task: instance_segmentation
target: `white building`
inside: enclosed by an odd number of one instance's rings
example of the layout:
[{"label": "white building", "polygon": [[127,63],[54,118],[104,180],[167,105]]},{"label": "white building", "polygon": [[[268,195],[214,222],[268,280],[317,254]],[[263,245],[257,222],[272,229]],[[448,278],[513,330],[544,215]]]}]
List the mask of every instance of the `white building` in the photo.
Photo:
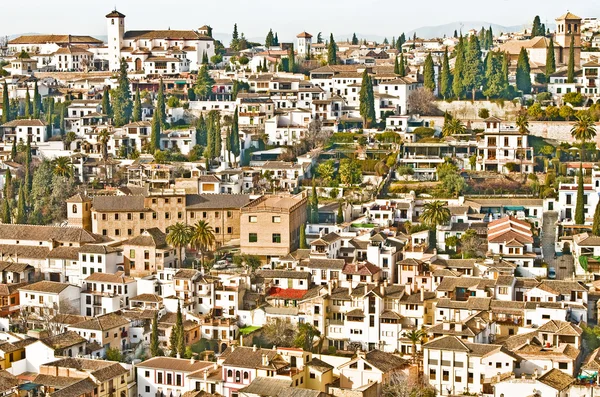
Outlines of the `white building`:
[{"label": "white building", "polygon": [[81,296],[81,314],[87,316],[95,316],[110,313],[124,308],[128,308],[130,304],[130,299],[137,296],[137,284],[135,279],[125,276],[123,272],[109,273],[100,273],[96,272],[86,278],[83,282]]},{"label": "white building", "polygon": [[299,56],[305,56],[310,55],[310,51],[312,42],[312,35],[304,31],[296,36],[297,38],[297,46],[296,50]]}]

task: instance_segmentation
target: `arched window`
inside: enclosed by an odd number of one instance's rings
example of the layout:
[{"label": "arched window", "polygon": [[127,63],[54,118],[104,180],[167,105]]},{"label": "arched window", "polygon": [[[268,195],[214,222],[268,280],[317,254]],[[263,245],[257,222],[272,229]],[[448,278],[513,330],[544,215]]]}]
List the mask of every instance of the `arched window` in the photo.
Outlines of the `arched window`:
[{"label": "arched window", "polygon": [[243,374],[244,380],[248,380],[249,378],[249,374],[248,372],[244,372],[244,376]]},{"label": "arched window", "polygon": [[229,378],[233,376],[233,374],[232,370],[228,370],[227,373],[227,377]]},{"label": "arched window", "polygon": [[72,213],[75,214],[77,213],[77,205],[75,204],[73,204],[72,209]]},{"label": "arched window", "polygon": [[238,383],[241,381],[241,373],[240,371],[236,371],[235,376],[235,382]]}]

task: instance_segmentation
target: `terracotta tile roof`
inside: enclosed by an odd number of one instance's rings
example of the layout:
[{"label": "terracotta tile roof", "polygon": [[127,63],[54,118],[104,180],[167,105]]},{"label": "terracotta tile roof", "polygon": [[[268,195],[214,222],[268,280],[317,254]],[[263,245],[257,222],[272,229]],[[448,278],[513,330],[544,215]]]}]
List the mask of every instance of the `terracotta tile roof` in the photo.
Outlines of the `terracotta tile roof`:
[{"label": "terracotta tile roof", "polygon": [[67,283],[63,283],[50,281],[40,281],[20,288],[20,290],[37,292],[50,293],[58,294],[70,286],[75,287],[75,286]]},{"label": "terracotta tile roof", "polygon": [[66,332],[49,337],[41,340],[43,343],[52,348],[58,350],[62,349],[82,343],[87,340],[81,336],[73,331],[66,331]]},{"label": "terracotta tile roof", "polygon": [[345,261],[342,259],[326,259],[316,258],[310,257],[308,263],[304,264],[307,268],[314,269],[325,269],[342,270],[345,265]]},{"label": "terracotta tile roof", "polygon": [[170,248],[166,241],[166,234],[157,228],[148,228],[141,234],[123,243],[124,245],[141,246],[152,247],[166,249]]},{"label": "terracotta tile roof", "polygon": [[551,387],[556,390],[561,391],[565,390],[572,384],[576,381],[574,378],[568,375],[559,369],[553,368],[539,377],[538,381]]},{"label": "terracotta tile roof", "polygon": [[282,299],[291,299],[293,300],[298,299],[302,299],[306,294],[309,290],[289,289],[284,289],[275,287],[271,287],[268,293],[267,299],[271,298]]},{"label": "terracotta tile roof", "polygon": [[311,273],[307,272],[303,272],[294,270],[260,270],[255,273],[259,278],[266,279],[284,278],[295,279],[307,279],[311,277]]},{"label": "terracotta tile roof", "polygon": [[85,394],[91,393],[95,390],[97,386],[95,382],[90,378],[84,378],[73,384],[63,388],[50,394],[50,397],[79,397]]},{"label": "terracotta tile roof", "polygon": [[57,376],[41,374],[38,374],[32,382],[47,387],[58,389],[66,387],[80,381],[81,378],[70,377],[64,376]]},{"label": "terracotta tile roof", "polygon": [[342,271],[343,274],[362,275],[373,275],[378,273],[382,270],[379,267],[369,262],[365,262],[363,263],[349,264],[345,265]]},{"label": "terracotta tile roof", "polygon": [[232,347],[230,346],[224,351],[220,357],[223,361],[222,365],[225,366],[241,367],[246,368],[264,368],[262,359],[263,354],[267,356],[269,363],[267,367],[282,368],[290,364],[281,361],[283,361],[275,350],[259,348],[255,349],[250,347]]},{"label": "terracotta tile roof", "polygon": [[77,329],[81,329],[98,330],[102,331],[107,330],[111,330],[118,327],[123,327],[129,324],[128,320],[116,313],[107,313],[109,314],[102,315],[95,318],[71,325],[70,328]]},{"label": "terracotta tile roof", "polygon": [[135,280],[131,277],[126,276],[123,271],[119,271],[114,274],[96,272],[85,279],[86,282],[97,282],[108,283],[123,284],[135,282]]},{"label": "terracotta tile roof", "polygon": [[88,243],[94,243],[100,241],[101,237],[89,232],[82,228],[72,227],[49,226],[31,225],[7,224],[0,224],[0,236],[6,240],[20,240],[47,241],[72,242],[81,244]]},{"label": "terracotta tile roof", "polygon": [[276,396],[282,391],[288,388],[292,385],[292,381],[290,378],[286,379],[282,379],[270,377],[262,377],[258,376],[249,385],[242,388],[237,391],[244,395],[250,394],[260,396]]},{"label": "terracotta tile roof", "polygon": [[101,212],[124,212],[129,211],[134,212],[142,212],[148,209],[144,205],[144,196],[95,196],[92,203],[92,209]]},{"label": "terracotta tile roof", "polygon": [[23,35],[11,40],[10,40],[8,44],[44,44],[48,43],[65,44],[87,44],[96,45],[103,44],[102,41],[97,39],[90,36],[62,35]]},{"label": "terracotta tile roof", "polygon": [[191,210],[198,209],[219,209],[223,208],[228,209],[237,209],[241,208],[250,202],[250,196],[245,194],[216,194],[198,195],[195,194],[186,196],[186,208]]},{"label": "terracotta tile roof", "polygon": [[144,40],[158,39],[162,39],[195,40],[214,40],[210,37],[199,33],[192,30],[145,30],[143,31],[127,31],[124,35],[124,39],[129,40],[139,39]]},{"label": "terracotta tile roof", "polygon": [[137,296],[132,298],[131,297],[131,301],[148,302],[162,302],[163,298],[158,295],[154,294],[141,294]]}]

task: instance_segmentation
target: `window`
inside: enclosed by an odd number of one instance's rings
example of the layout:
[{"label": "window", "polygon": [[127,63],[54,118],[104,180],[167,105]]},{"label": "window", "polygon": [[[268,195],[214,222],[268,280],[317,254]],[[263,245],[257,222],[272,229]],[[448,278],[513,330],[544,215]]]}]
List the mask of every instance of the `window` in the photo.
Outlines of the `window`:
[{"label": "window", "polygon": [[508,287],[499,287],[499,294],[505,295],[508,294]]},{"label": "window", "polygon": [[249,242],[252,243],[256,243],[257,241],[257,233],[249,233]]},{"label": "window", "polygon": [[434,369],[430,369],[429,374],[429,379],[432,380],[436,380],[436,370]]},{"label": "window", "polygon": [[119,220],[119,214],[117,213],[115,214],[114,215],[114,220]]},{"label": "window", "polygon": [[146,378],[150,377],[150,371],[145,371],[145,377],[148,377]]},{"label": "window", "polygon": [[309,375],[310,379],[314,379],[316,378],[316,374],[311,372]]},{"label": "window", "polygon": [[272,223],[281,223],[281,217],[279,216],[273,216],[272,219]]},{"label": "window", "polygon": [[232,234],[232,227],[227,227],[227,232],[228,234]]},{"label": "window", "polygon": [[277,233],[273,233],[272,236],[272,242],[275,243],[281,243],[281,234]]},{"label": "window", "polygon": [[249,216],[249,223],[257,223],[257,216]]}]

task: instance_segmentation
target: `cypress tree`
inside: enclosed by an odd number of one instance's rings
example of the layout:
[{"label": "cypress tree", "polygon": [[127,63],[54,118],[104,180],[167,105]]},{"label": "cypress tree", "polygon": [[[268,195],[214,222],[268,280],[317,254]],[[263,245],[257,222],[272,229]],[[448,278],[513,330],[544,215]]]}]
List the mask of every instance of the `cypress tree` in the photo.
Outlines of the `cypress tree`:
[{"label": "cypress tree", "polygon": [[5,179],[4,192],[4,198],[8,200],[13,200],[14,198],[13,186],[12,181],[12,175],[9,169],[8,168]]},{"label": "cypress tree", "polygon": [[53,135],[51,134],[53,127],[53,123],[54,103],[54,98],[50,97],[49,97],[47,101],[46,118],[46,122],[50,131],[50,135]]},{"label": "cypress tree", "polygon": [[66,132],[65,121],[65,112],[66,110],[64,106],[60,108],[60,117],[59,124],[60,132],[61,136],[64,136]]},{"label": "cypress tree", "polygon": [[592,230],[592,234],[596,236],[600,236],[600,203],[596,205],[596,206],[594,214]]},{"label": "cypress tree", "polygon": [[274,45],[274,38],[273,34],[272,29],[270,29],[266,37],[265,42],[265,46],[268,48]]},{"label": "cypress tree", "polygon": [[11,153],[11,159],[14,161],[16,159],[17,155],[17,150],[16,139],[14,139],[12,144]]},{"label": "cypress tree", "polygon": [[502,66],[501,72],[502,76],[501,81],[501,92],[506,95],[508,93],[509,85],[509,58],[507,53],[503,53]]},{"label": "cypress tree", "polygon": [[516,79],[517,89],[521,91],[525,94],[529,94],[531,91],[531,82],[530,67],[529,60],[527,52],[525,48],[521,48],[517,64]]},{"label": "cypress tree", "polygon": [[206,125],[207,135],[206,133],[207,138],[206,143],[205,156],[208,159],[213,159],[216,155],[214,152],[214,139],[215,141],[213,122],[213,115],[210,111],[206,119]]},{"label": "cypress tree", "polygon": [[337,213],[336,218],[336,223],[338,224],[342,224],[344,221],[343,211],[342,207],[342,203],[340,202],[339,204]]},{"label": "cypress tree", "polygon": [[369,128],[370,124],[375,121],[374,97],[372,84],[371,79],[366,68],[363,72],[362,79],[361,89],[359,93],[360,114],[363,120],[364,128]]},{"label": "cypress tree", "polygon": [[159,344],[158,331],[158,325],[157,327],[158,319],[158,313],[157,310],[154,314],[154,318],[153,318],[151,335],[150,346],[150,352],[152,357],[156,357],[162,355],[161,352]]},{"label": "cypress tree", "polygon": [[472,100],[475,100],[475,93],[480,86],[482,81],[482,66],[481,57],[482,55],[479,40],[476,35],[472,35],[465,53],[463,73],[463,85],[465,90],[472,92]]},{"label": "cypress tree", "polygon": [[310,222],[314,224],[318,224],[319,222],[318,207],[318,197],[316,188],[316,184],[314,179],[313,177],[312,185],[311,206],[311,217]]},{"label": "cypress tree", "polygon": [[330,39],[328,47],[328,64],[331,65],[336,65],[337,63],[337,46],[332,33],[330,35]]},{"label": "cypress tree", "polygon": [[18,224],[25,224],[26,222],[26,211],[25,198],[24,185],[22,184],[19,190],[17,209],[16,222]]},{"label": "cypress tree", "polygon": [[231,143],[231,149],[236,161],[238,156],[239,157],[241,153],[241,149],[239,131],[238,109],[236,108],[234,115],[232,124]]},{"label": "cypress tree", "polygon": [[183,319],[181,309],[179,302],[178,303],[178,307],[176,320],[177,334],[177,350],[180,357],[183,358],[185,353],[185,332],[183,324]]},{"label": "cypress tree", "polygon": [[109,117],[113,116],[112,108],[110,98],[109,86],[105,86],[104,88],[102,100],[102,112]]},{"label": "cypress tree", "polygon": [[574,83],[575,81],[575,65],[574,44],[574,37],[572,34],[571,37],[569,51],[569,55],[567,73],[567,83]]},{"label": "cypress tree", "polygon": [[548,82],[550,77],[556,70],[555,51],[554,46],[553,39],[554,38],[550,37],[549,42],[547,49],[546,60],[546,67],[545,72],[547,79]]},{"label": "cypress tree", "polygon": [[454,38],[458,38],[459,37],[458,34],[457,30],[455,28],[453,36]]},{"label": "cypress tree", "polygon": [[206,51],[203,52],[202,60],[202,64],[204,65],[208,65],[209,61],[208,56]]},{"label": "cypress tree", "polygon": [[465,46],[463,38],[461,34],[456,49],[456,56],[453,77],[453,92],[456,98],[460,99],[464,96],[463,73],[464,66],[465,62]]},{"label": "cypress tree", "polygon": [[196,125],[196,144],[206,147],[207,145],[207,128],[205,119],[203,115],[201,114]]},{"label": "cypress tree", "polygon": [[545,30],[542,26],[541,24],[540,17],[536,15],[533,22],[531,34],[531,37],[541,36],[545,35]]},{"label": "cypress tree", "polygon": [[300,227],[299,240],[299,248],[302,249],[308,249],[309,247],[306,240],[305,227],[307,227],[303,223]]},{"label": "cypress tree", "polygon": [[161,122],[161,126],[163,129],[166,123],[166,108],[164,90],[164,85],[161,77],[159,84],[159,88],[157,96],[157,103],[156,110],[159,114],[160,124]]},{"label": "cypress tree", "polygon": [[398,56],[395,57],[394,68],[394,74],[399,75],[400,73],[400,68],[398,60]]},{"label": "cypress tree", "polygon": [[26,93],[24,110],[24,114],[25,118],[31,118],[32,114],[31,103],[31,99],[28,87],[27,86]]},{"label": "cypress tree", "polygon": [[11,211],[8,197],[3,200],[2,215],[2,223],[5,224],[10,224],[12,223],[11,218]]},{"label": "cypress tree", "polygon": [[424,70],[424,87],[428,89],[432,92],[434,92],[436,87],[435,76],[434,65],[433,58],[430,52],[425,59]]},{"label": "cypress tree", "polygon": [[585,223],[584,206],[584,182],[583,178],[582,165],[580,164],[578,179],[577,193],[575,213],[575,223],[578,225],[582,225]]},{"label": "cypress tree", "polygon": [[401,53],[402,51],[402,46],[406,41],[405,35],[403,32],[398,39],[396,43],[397,44],[397,48]]},{"label": "cypress tree", "polygon": [[359,42],[357,37],[356,34],[357,33],[353,33],[352,41],[351,44],[354,45],[358,45]]},{"label": "cypress tree", "polygon": [[136,90],[136,95],[135,95],[133,111],[132,118],[133,116],[133,122],[137,122],[141,121],[142,116],[141,105],[141,97],[140,99],[139,85]]},{"label": "cypress tree", "polygon": [[503,83],[502,66],[498,54],[492,52],[488,52],[486,59],[485,76],[485,80],[483,93],[487,98],[500,96],[504,90]]},{"label": "cypress tree", "polygon": [[406,76],[406,65],[404,56],[401,53],[400,58],[399,72],[398,74],[402,77]]},{"label": "cypress tree", "polygon": [[490,50],[493,46],[493,34],[492,27],[490,26],[486,34],[486,50]]},{"label": "cypress tree", "polygon": [[175,325],[173,326],[172,326],[170,335],[169,340],[169,356],[172,357],[176,357],[178,352],[179,351],[177,351],[179,338],[178,337],[178,329]]},{"label": "cypress tree", "polygon": [[444,99],[450,98],[452,94],[452,77],[449,64],[448,50],[446,48],[443,59],[440,83],[440,93]]},{"label": "cypress tree", "polygon": [[158,110],[156,110],[153,115],[152,122],[151,131],[150,148],[151,148],[150,152],[153,153],[157,150],[160,150],[160,139],[161,127],[160,118],[158,114]]},{"label": "cypress tree", "polygon": [[34,84],[33,105],[33,118],[38,119],[40,118],[41,110],[41,95],[40,97],[37,81],[35,81]]},{"label": "cypress tree", "polygon": [[220,114],[217,112],[215,112],[213,118],[213,153],[215,157],[219,157],[221,155],[222,145],[221,127],[220,120]]},{"label": "cypress tree", "polygon": [[295,57],[293,45],[288,49],[288,72],[293,73],[296,71]]},{"label": "cypress tree", "polygon": [[6,80],[5,80],[3,84],[2,108],[2,122],[3,124],[8,122],[11,121],[10,112],[10,106],[8,88]]}]

